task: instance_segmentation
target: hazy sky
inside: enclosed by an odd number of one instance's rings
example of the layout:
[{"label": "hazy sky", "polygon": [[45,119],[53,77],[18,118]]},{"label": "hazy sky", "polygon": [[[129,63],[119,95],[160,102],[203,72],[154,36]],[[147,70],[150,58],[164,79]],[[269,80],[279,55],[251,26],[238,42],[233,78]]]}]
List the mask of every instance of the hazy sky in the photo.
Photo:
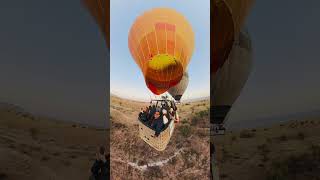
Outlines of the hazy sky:
[{"label": "hazy sky", "polygon": [[188,20],[193,28],[195,35],[195,49],[188,67],[190,80],[189,85],[183,97],[184,99],[209,96],[210,92],[210,25],[210,0],[193,1],[169,0],[164,0],[160,1],[156,0],[111,0],[111,51],[110,55],[111,61],[111,78],[110,80],[111,92],[123,97],[139,99],[149,99],[152,94],[145,84],[144,78],[141,71],[134,61],[128,49],[128,33],[133,23],[137,17],[147,10],[157,7],[166,7],[173,8],[184,15]]},{"label": "hazy sky", "polygon": [[80,3],[80,0],[19,0],[17,1],[4,1],[0,3],[0,20],[1,24],[0,33],[0,102],[7,102],[17,104],[32,112],[60,119],[84,122],[94,125],[106,125],[105,113],[106,107],[106,88],[108,76],[106,64],[107,50],[102,36],[97,26],[94,21]]},{"label": "hazy sky", "polygon": [[229,123],[256,119],[262,117],[268,117],[320,109],[320,73],[319,69],[320,65],[319,47],[320,37],[320,26],[319,21],[320,13],[319,9],[320,5],[320,1],[312,0],[305,2],[298,0],[269,1],[257,0],[247,21],[248,29],[252,39],[254,54],[254,61],[253,70],[247,83],[241,95],[235,104],[230,115]]}]

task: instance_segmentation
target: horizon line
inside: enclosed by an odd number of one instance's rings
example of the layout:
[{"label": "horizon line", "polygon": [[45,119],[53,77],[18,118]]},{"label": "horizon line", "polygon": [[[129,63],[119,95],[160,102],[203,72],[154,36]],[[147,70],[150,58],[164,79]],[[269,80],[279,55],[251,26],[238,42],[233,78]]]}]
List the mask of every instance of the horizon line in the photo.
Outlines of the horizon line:
[{"label": "horizon line", "polygon": [[[115,92],[110,92],[110,96],[113,96],[123,99],[131,100],[141,102],[146,102],[150,101],[150,97],[149,99],[147,98],[141,98],[135,97],[137,98],[133,97],[124,96],[114,93]],[[206,95],[208,96],[202,96],[191,98],[183,99],[183,101],[187,101],[200,100],[206,99],[210,100],[210,95]],[[162,95],[157,95],[158,97]]]}]

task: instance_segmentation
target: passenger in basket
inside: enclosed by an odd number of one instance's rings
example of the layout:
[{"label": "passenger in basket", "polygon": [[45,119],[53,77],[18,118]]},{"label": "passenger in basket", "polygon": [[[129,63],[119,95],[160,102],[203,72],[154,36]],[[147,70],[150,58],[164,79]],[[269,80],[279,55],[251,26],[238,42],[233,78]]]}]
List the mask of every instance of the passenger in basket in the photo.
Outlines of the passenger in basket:
[{"label": "passenger in basket", "polygon": [[148,120],[148,114],[146,108],[141,108],[141,110],[139,114],[139,119],[143,122],[147,122]]},{"label": "passenger in basket", "polygon": [[156,111],[156,106],[154,105],[153,104],[149,111],[149,116],[148,117],[149,121],[153,119],[154,115],[154,114]]},{"label": "passenger in basket", "polygon": [[145,110],[147,116],[146,117],[148,122],[149,118],[148,120],[149,116],[150,110],[148,106],[147,107],[146,105]]},{"label": "passenger in basket", "polygon": [[160,111],[156,111],[154,115],[154,119],[152,120],[151,125],[152,129],[155,130],[155,136],[159,136],[163,127],[164,123],[163,125],[163,119],[160,114]]},{"label": "passenger in basket", "polygon": [[165,128],[168,124],[169,120],[168,116],[167,111],[166,109],[162,109],[163,119],[164,126]]},{"label": "passenger in basket", "polygon": [[170,115],[170,119],[176,121],[174,122],[179,122],[179,117],[176,111],[175,112],[173,108],[170,108],[169,115]]}]

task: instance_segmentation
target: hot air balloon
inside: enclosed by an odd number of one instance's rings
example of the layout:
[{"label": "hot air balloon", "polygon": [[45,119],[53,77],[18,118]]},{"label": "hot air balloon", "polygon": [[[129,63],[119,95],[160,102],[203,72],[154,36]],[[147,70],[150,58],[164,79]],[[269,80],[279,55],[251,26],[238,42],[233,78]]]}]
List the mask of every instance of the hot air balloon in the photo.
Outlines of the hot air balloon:
[{"label": "hot air balloon", "polygon": [[[241,31],[238,37],[235,41],[229,56],[223,65],[217,72],[214,77],[210,77],[214,80],[212,81],[211,94],[211,119],[210,120],[213,125],[212,135],[223,134],[225,130],[224,126],[223,126],[227,119],[227,116],[233,104],[239,96],[241,91],[245,84],[250,73],[252,64],[252,50],[251,41],[249,35],[247,31]],[[217,166],[215,166],[214,157],[214,153],[211,149],[214,147],[213,140],[212,138],[210,143],[211,143],[210,155],[212,160],[211,173],[212,176],[218,172]]]},{"label": "hot air balloon", "polygon": [[[211,52],[212,58],[210,62],[211,80],[212,87],[211,88],[211,107],[210,122],[214,129],[210,131],[213,136],[215,134],[216,126],[224,132],[223,124],[235,98],[240,92],[246,78],[246,66],[236,67],[237,63],[231,62],[239,59],[234,51],[231,59],[230,54],[231,50],[235,48],[235,40],[239,37],[239,45],[242,41],[240,36],[245,37],[239,34],[245,21],[245,19],[254,1],[255,0],[214,0],[211,4],[212,16],[213,16],[211,24],[213,25],[211,43],[213,47]],[[226,94],[221,94],[224,88],[227,83],[232,84],[233,82],[228,80],[227,71],[232,74],[233,80],[237,73],[241,73],[239,81],[234,83],[238,84],[233,86],[237,88],[231,93],[231,89],[227,90],[231,94],[229,100],[227,97],[226,103],[220,103],[224,101],[223,98],[229,96]],[[213,148],[210,148],[210,153],[211,163],[210,170],[212,179],[217,169],[215,166]],[[247,64],[251,64],[251,58],[246,60]],[[213,139],[210,140],[211,147],[214,147]],[[243,68],[243,70],[234,70],[238,68]],[[222,80],[227,81],[222,85]],[[241,56],[244,58],[245,54]],[[219,71],[226,71],[224,73]],[[251,51],[250,48],[247,52]],[[239,50],[233,50],[238,52]],[[241,50],[245,52],[245,49]],[[226,67],[230,66],[230,68]]]},{"label": "hot air balloon", "polygon": [[244,85],[247,80],[251,70],[252,62],[252,52],[251,41],[249,35],[247,31],[241,31],[238,38],[235,42],[231,52],[228,58],[223,65],[216,74],[213,78],[213,83],[212,92],[211,96],[213,96],[212,108],[213,112],[214,124],[221,124],[225,123],[226,116],[235,101],[238,97]]},{"label": "hot air balloon", "polygon": [[186,89],[188,85],[189,81],[189,77],[188,72],[185,72],[182,78],[178,84],[172,87],[168,90],[168,92],[176,101],[180,101],[180,100]]},{"label": "hot air balloon", "polygon": [[134,60],[140,68],[144,76],[147,87],[155,94],[158,95],[166,92],[169,88],[174,86],[179,83],[190,60],[194,49],[194,34],[191,26],[183,15],[172,9],[166,8],[155,8],[144,13],[135,20],[130,30],[128,40],[129,48]]},{"label": "hot air balloon", "polygon": [[110,40],[109,36],[110,28],[110,1],[108,0],[82,0],[82,1],[87,8],[91,14],[95,19],[99,26],[105,38],[106,43],[108,48],[110,47]]},{"label": "hot air balloon", "polygon": [[[221,105],[220,99],[229,95],[223,95],[219,93],[221,88],[222,81],[226,80],[225,84],[230,83],[230,87],[233,83],[234,89],[237,85],[235,84],[244,83],[239,81],[235,82],[228,81],[223,78],[227,78],[226,73],[231,73],[235,74],[237,73],[232,71],[241,71],[241,66],[237,67],[237,65],[232,61],[237,61],[237,53],[234,52],[234,57],[230,58],[231,50],[236,51],[235,43],[236,39],[240,39],[240,38],[245,36],[243,32],[241,34],[240,31],[245,21],[247,15],[254,0],[232,1],[234,0],[214,0],[212,4],[213,14],[213,26],[212,30],[213,34],[213,38],[211,38],[213,46],[211,53],[213,58],[211,61],[211,84],[213,85],[211,96],[213,98],[211,102],[214,107],[211,108],[211,123],[216,124],[221,124],[226,115],[230,108],[230,103],[226,103],[225,106]],[[235,99],[234,95],[230,95],[230,99]],[[222,69],[231,69],[225,72],[224,73]],[[226,91],[233,91],[230,89]],[[235,89],[234,92],[238,90],[239,89]],[[227,63],[230,65],[225,65]]]}]

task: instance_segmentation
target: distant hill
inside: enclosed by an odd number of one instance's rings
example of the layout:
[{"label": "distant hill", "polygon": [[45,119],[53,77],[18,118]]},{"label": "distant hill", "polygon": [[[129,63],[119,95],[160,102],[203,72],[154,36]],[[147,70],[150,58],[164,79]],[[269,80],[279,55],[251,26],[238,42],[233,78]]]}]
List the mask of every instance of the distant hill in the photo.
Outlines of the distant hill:
[{"label": "distant hill", "polygon": [[[128,100],[138,102],[148,102],[151,100],[144,100],[133,98],[122,97],[113,93],[110,93],[110,97],[115,97],[120,98],[124,100]],[[206,97],[193,98],[187,99],[182,99],[182,102],[194,102],[206,100],[210,100],[210,97],[208,96]]]},{"label": "distant hill", "polygon": [[283,115],[276,116],[263,118],[260,118],[252,120],[246,120],[235,122],[230,121],[232,120],[227,121],[227,127],[230,129],[239,129],[248,128],[261,127],[270,126],[274,124],[277,124],[287,122],[293,120],[306,120],[306,119],[310,120],[315,119],[319,119],[320,117],[320,110],[310,110],[312,111],[301,112]]},{"label": "distant hill", "polygon": [[21,107],[14,104],[12,104],[4,102],[0,102],[0,110],[13,110],[17,112],[24,112],[25,110]]}]

